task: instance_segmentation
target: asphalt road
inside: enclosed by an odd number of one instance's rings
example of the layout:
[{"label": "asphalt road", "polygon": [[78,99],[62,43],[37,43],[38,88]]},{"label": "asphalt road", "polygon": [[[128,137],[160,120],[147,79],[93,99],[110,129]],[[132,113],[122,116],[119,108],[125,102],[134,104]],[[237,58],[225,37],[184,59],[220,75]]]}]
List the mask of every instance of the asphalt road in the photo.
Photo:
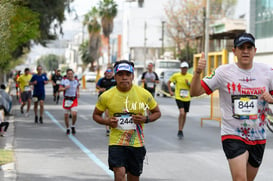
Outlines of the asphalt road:
[{"label": "asphalt road", "polygon": [[[94,84],[88,82],[86,90],[81,90],[81,96],[79,100],[79,106],[76,136],[66,136],[65,131],[63,117],[63,112],[61,104],[57,105],[53,102],[52,89],[50,85],[47,86],[47,95],[45,103],[45,107],[44,124],[35,125],[33,112],[27,117],[21,114],[18,105],[14,105],[15,127],[14,147],[16,158],[15,166],[16,164],[17,181],[100,181],[104,181],[113,180],[113,173],[109,171],[107,162],[108,152],[108,137],[105,136],[105,127],[96,123],[92,120],[92,114],[97,98],[94,88]],[[209,117],[209,113],[210,106],[208,97],[193,99],[191,105],[184,132],[185,137],[180,141],[177,137],[177,124],[178,110],[174,100],[170,98],[156,97],[162,113],[162,117],[157,121],[145,126],[145,138],[147,151],[147,155],[145,161],[143,173],[140,180],[147,181],[230,181],[231,179],[227,161],[222,150],[220,138],[220,130],[219,123],[215,121],[205,121],[202,129],[200,126],[200,117]],[[273,177],[272,169],[273,157],[273,134],[268,132],[268,141],[264,157],[263,163],[256,178],[257,181],[271,181]]]}]

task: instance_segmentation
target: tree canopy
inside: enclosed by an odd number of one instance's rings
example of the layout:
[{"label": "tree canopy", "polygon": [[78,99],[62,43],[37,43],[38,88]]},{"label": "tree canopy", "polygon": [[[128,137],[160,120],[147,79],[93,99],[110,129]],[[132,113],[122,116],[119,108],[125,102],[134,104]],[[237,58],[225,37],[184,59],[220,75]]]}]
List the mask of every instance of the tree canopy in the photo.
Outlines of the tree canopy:
[{"label": "tree canopy", "polygon": [[45,46],[47,41],[56,39],[58,34],[61,35],[63,34],[61,25],[65,19],[64,13],[66,9],[69,13],[70,11],[69,5],[73,0],[15,0],[1,0],[0,3],[0,51],[1,56],[0,59],[0,70],[5,70],[9,65],[11,61],[15,60],[21,56],[29,51],[30,47],[30,43],[32,40]]},{"label": "tree canopy", "polygon": [[[184,47],[189,50],[185,51],[188,57],[189,51],[191,51],[190,47],[190,43],[195,37],[200,36],[204,36],[204,30],[206,10],[205,5],[203,0],[191,1],[193,0],[169,0],[168,4],[166,4],[165,11],[167,18],[166,25],[167,23],[167,29],[168,35],[173,42],[176,46],[178,50],[179,58],[186,57],[180,52],[183,46]],[[234,6],[237,0],[210,0],[210,23],[211,23],[224,17],[228,17],[232,14],[234,10]]]}]

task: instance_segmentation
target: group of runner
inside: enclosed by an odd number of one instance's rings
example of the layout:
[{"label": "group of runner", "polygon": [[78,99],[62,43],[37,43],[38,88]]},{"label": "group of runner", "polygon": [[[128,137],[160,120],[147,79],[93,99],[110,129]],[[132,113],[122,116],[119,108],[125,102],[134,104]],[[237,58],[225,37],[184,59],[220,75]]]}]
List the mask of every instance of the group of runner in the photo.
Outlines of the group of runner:
[{"label": "group of runner", "polygon": [[[178,136],[183,137],[182,129],[185,123],[185,117],[189,107],[189,102],[191,96],[199,96],[205,93],[210,94],[215,90],[219,90],[223,116],[222,121],[221,133],[223,149],[229,164],[232,177],[234,181],[241,180],[253,181],[255,178],[262,160],[266,142],[265,121],[269,103],[273,103],[273,69],[267,65],[259,63],[254,63],[253,59],[256,52],[255,39],[250,33],[244,33],[237,36],[234,40],[234,46],[232,50],[238,61],[232,64],[222,65],[215,70],[212,74],[201,79],[201,74],[206,66],[206,60],[203,53],[194,71],[193,76],[188,75],[186,70],[189,66],[185,61],[181,65],[181,73],[174,74],[168,82],[184,83],[176,87],[174,94],[169,86],[170,94],[175,96],[179,112],[179,127]],[[152,92],[141,87],[133,84],[134,74],[134,64],[126,60],[122,60],[115,63],[114,67],[106,70],[105,75],[96,85],[99,90],[99,96],[93,114],[93,120],[110,128],[109,137],[108,161],[109,167],[114,173],[115,181],[121,181],[125,180],[132,181],[137,181],[142,173],[144,160],[146,152],[144,137],[144,125],[155,121],[161,117],[161,112]],[[62,78],[58,91],[64,91],[63,107],[65,111],[64,116],[68,135],[70,131],[68,119],[69,114],[72,113],[72,133],[75,134],[75,125],[77,114],[77,108],[79,93],[79,82],[74,78],[72,69],[67,69],[67,78]],[[44,85],[49,81],[41,72],[41,67],[37,66],[37,75],[32,76],[28,85],[34,85],[34,90],[33,97],[36,97],[42,108],[44,97]],[[152,79],[155,86],[156,80],[156,76],[147,73],[143,77],[143,82]],[[23,91],[30,91],[26,86],[22,86]],[[40,109],[40,123],[42,120],[42,109]],[[177,97],[188,98],[189,100],[185,100],[177,99]],[[35,112],[35,121],[36,123],[37,110]],[[152,84],[145,86],[151,88]],[[54,94],[57,100],[59,96]],[[144,77],[148,74],[150,78]]]},{"label": "group of runner", "polygon": [[[233,181],[245,180],[243,181],[254,181],[262,162],[266,141],[265,121],[269,103],[273,104],[273,69],[266,64],[258,63],[254,63],[253,59],[256,52],[255,39],[252,34],[246,33],[242,33],[234,38],[234,46],[232,50],[237,59],[236,63],[220,66],[211,74],[201,79],[201,74],[206,67],[206,60],[203,52],[194,71],[194,75],[191,76],[186,73],[188,66],[186,62],[181,63],[181,73],[174,74],[168,81],[177,83],[182,82],[181,86],[176,86],[175,93],[176,101],[180,111],[179,118],[179,129],[184,126],[186,113],[189,107],[189,101],[182,101],[176,97],[190,98],[192,96],[199,96],[205,93],[210,94],[215,90],[219,90],[220,94],[221,109],[223,114],[221,132],[223,150],[228,161]],[[132,84],[134,76],[134,63],[127,61],[118,61],[114,67],[114,77],[117,83],[115,87],[104,93],[100,96],[93,112],[93,120],[100,124],[107,125],[111,128],[109,140],[108,159],[109,168],[114,171],[115,181],[121,181],[125,180],[132,181],[139,180],[143,167],[143,163],[146,152],[143,133],[144,123],[152,122],[158,119],[161,115],[158,105],[151,93],[140,87]],[[107,110],[110,115],[107,117],[103,117],[103,113]],[[178,131],[178,136],[183,137],[183,132]],[[175,94],[168,87],[171,95]]]},{"label": "group of runner", "polygon": [[[38,65],[37,68],[37,73],[32,75],[30,72],[29,68],[25,68],[24,74],[18,76],[16,82],[19,88],[19,96],[21,100],[20,112],[28,117],[32,100],[34,103],[34,122],[37,123],[43,124],[44,103],[45,97],[45,86],[49,81],[47,75],[43,71],[42,66]],[[55,74],[53,74],[51,79],[53,87],[53,100],[58,104],[60,97],[60,92],[64,92],[63,106],[64,112],[64,116],[65,124],[67,129],[66,134],[70,135],[70,130],[69,117],[71,116],[72,120],[71,131],[73,135],[76,134],[75,124],[77,119],[77,109],[78,103],[77,99],[79,96],[79,88],[80,84],[78,80],[74,76],[73,69],[67,69],[66,76],[62,77],[59,70],[55,70]],[[24,109],[24,105],[28,105],[25,113]],[[38,112],[38,107],[40,108]]]}]

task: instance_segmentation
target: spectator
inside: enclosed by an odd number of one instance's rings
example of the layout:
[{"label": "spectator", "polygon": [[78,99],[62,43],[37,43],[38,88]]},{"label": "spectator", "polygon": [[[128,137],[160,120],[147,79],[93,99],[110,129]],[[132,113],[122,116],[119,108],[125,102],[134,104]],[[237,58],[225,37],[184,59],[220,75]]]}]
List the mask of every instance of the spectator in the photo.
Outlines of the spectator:
[{"label": "spectator", "polygon": [[5,120],[4,113],[3,109],[0,109],[0,134],[2,137],[6,135],[5,134],[9,126],[9,122],[6,122]]}]

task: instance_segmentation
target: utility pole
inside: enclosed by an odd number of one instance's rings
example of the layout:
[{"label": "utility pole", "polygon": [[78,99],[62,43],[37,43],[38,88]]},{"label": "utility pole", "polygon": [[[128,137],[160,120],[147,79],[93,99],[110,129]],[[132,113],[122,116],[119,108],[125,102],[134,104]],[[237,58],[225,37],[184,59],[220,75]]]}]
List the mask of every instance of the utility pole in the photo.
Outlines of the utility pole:
[{"label": "utility pole", "polygon": [[161,37],[162,45],[162,56],[164,56],[164,27],[165,21],[160,22],[162,23],[162,39]]},{"label": "utility pole", "polygon": [[[205,29],[205,58],[208,62],[209,45],[209,32],[210,16],[210,0],[206,0],[206,20],[205,24],[206,22],[205,26],[206,24]],[[207,74],[208,72],[208,67],[207,65],[205,73]]]},{"label": "utility pole", "polygon": [[144,25],[144,69],[146,66],[146,43],[147,39],[146,36],[147,24],[145,20]]}]

